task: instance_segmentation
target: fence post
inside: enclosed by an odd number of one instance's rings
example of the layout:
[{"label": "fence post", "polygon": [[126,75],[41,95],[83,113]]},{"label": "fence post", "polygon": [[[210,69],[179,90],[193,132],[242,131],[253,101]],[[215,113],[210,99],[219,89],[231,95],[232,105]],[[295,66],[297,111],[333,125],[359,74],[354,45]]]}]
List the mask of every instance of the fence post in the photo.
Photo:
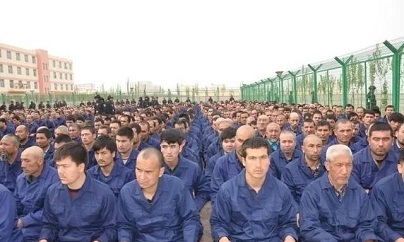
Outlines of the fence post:
[{"label": "fence post", "polygon": [[404,47],[403,43],[398,49],[393,46],[390,42],[386,40],[382,43],[393,53],[392,70],[392,103],[394,106],[396,111],[397,110],[401,110],[399,109],[400,103],[400,76],[401,60],[403,52]]},{"label": "fence post", "polygon": [[347,64],[352,60],[353,56],[352,54],[346,61],[344,61],[337,57],[333,58],[342,66],[342,80],[343,104],[341,105],[345,106],[348,102],[348,92],[347,87],[348,89],[347,80]]},{"label": "fence post", "polygon": [[313,89],[314,87],[312,102],[316,102],[317,104],[318,100],[318,92],[317,92],[318,90],[317,83],[318,85],[317,80],[317,71],[321,68],[322,64],[318,65],[320,66],[314,67],[312,65],[308,64],[308,66],[313,72]]},{"label": "fence post", "polygon": [[299,70],[295,72],[288,71],[291,76],[292,76],[293,83],[293,87],[294,91],[293,94],[293,98],[295,105],[297,102],[297,82],[296,78],[297,74],[301,71]]}]

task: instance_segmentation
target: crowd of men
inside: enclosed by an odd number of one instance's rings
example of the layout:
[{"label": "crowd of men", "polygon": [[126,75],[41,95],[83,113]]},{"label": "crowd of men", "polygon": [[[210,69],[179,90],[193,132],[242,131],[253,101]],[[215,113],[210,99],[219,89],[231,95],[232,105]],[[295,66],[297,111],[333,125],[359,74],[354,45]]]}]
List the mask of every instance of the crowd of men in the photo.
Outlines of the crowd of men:
[{"label": "crowd of men", "polygon": [[315,104],[299,105],[282,103],[233,101],[201,103],[197,104],[174,102],[161,104],[157,102],[138,105],[130,103],[115,105],[109,96],[107,103],[98,94],[95,101],[75,107],[55,107],[3,110],[0,117],[1,154],[0,171],[0,241],[8,242],[95,241],[99,242],[164,241],[200,241],[204,232],[200,217],[201,212],[209,202],[212,206],[210,221],[213,240],[221,242],[232,241],[404,241],[404,116],[390,105],[385,108],[383,117],[379,108],[367,109],[348,104],[344,107]]}]

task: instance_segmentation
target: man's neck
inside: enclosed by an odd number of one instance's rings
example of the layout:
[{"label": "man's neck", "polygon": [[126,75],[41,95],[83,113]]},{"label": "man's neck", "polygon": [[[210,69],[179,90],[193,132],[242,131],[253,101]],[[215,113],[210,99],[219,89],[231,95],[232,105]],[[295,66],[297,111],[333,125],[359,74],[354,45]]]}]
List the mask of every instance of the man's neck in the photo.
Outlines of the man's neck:
[{"label": "man's neck", "polygon": [[400,149],[404,148],[404,144],[402,143],[397,139],[396,142],[397,147]]},{"label": "man's neck", "polygon": [[337,140],[338,144],[342,144],[348,146],[349,146],[350,141],[346,142],[343,142],[337,138]]},{"label": "man's neck", "polygon": [[133,145],[130,150],[124,153],[121,153],[121,158],[124,159],[128,159],[129,158],[131,153],[133,149]]},{"label": "man's neck", "polygon": [[374,160],[376,164],[376,165],[381,166],[382,162],[386,158],[387,154],[387,153],[384,155],[378,155],[374,154],[371,150],[371,155]]},{"label": "man's neck", "polygon": [[293,155],[293,151],[289,152],[285,152],[281,151],[283,152],[286,159],[288,160],[292,159]]},{"label": "man's neck", "polygon": [[80,174],[79,178],[73,183],[67,185],[69,189],[76,190],[81,189],[83,186],[85,182],[86,176],[86,175],[87,174],[83,173],[81,174]]},{"label": "man's neck", "polygon": [[308,167],[311,167],[309,168],[313,170],[317,169],[320,163],[320,161],[318,160],[311,160],[306,158],[308,157],[305,157],[305,161]]},{"label": "man's neck", "polygon": [[94,143],[93,141],[92,143],[86,144],[84,144],[86,150],[89,151],[90,151]]},{"label": "man's neck", "polygon": [[43,148],[42,147],[44,154],[48,151],[48,150],[50,147],[50,145],[47,146]]},{"label": "man's neck", "polygon": [[146,189],[142,189],[142,191],[146,199],[151,200],[152,200],[155,195],[157,191],[158,183],[152,187]]},{"label": "man's neck", "polygon": [[104,175],[104,176],[108,176],[110,175],[112,171],[114,166],[114,162],[111,162],[110,165],[106,166],[100,167],[101,170]]},{"label": "man's neck", "polygon": [[17,155],[17,153],[9,156],[7,161],[10,165],[13,164],[16,159]]},{"label": "man's neck", "polygon": [[170,168],[168,169],[173,170],[178,166],[179,162],[179,158],[178,156],[175,160],[168,162],[169,161],[165,161],[165,164]]}]

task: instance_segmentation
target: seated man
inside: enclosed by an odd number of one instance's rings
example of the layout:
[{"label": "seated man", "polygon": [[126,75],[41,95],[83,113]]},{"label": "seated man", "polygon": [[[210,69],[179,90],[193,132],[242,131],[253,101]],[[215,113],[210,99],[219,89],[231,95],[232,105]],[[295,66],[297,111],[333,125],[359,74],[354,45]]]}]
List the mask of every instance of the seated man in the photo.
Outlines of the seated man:
[{"label": "seated man", "polygon": [[301,234],[305,241],[311,242],[334,241],[375,241],[378,239],[373,230],[374,222],[376,217],[367,194],[355,180],[351,178],[351,174],[353,163],[352,153],[348,146],[340,144],[329,146],[326,155],[326,162],[325,164],[327,171],[324,175],[307,186],[302,196],[300,204],[300,216]]},{"label": "seated man", "polygon": [[291,194],[287,187],[277,179],[273,177],[269,171],[269,148],[265,139],[258,137],[247,139],[242,145],[241,152],[242,161],[245,168],[237,175],[223,184],[217,194],[216,201],[214,204],[210,222],[212,229],[212,233],[215,241],[223,242],[234,241],[269,241],[273,242],[284,241],[297,241],[296,222],[296,218],[297,210]]},{"label": "seated man", "polygon": [[0,184],[0,203],[2,207],[2,211],[0,214],[0,241],[5,242],[14,242],[23,241],[21,231],[16,229],[15,226],[17,222],[17,216],[16,201],[13,195],[4,185]]},{"label": "seated man", "polygon": [[404,176],[404,152],[402,149],[400,153],[399,163],[397,167],[399,171],[382,179],[372,188],[371,199],[375,208],[376,208],[378,218],[377,233],[384,241],[389,241],[404,242],[404,184],[403,180]]},{"label": "seated man", "polygon": [[[87,172],[87,174],[95,179],[104,183],[108,185],[111,189],[117,198],[121,189],[125,184],[133,180],[134,176],[133,171],[125,166],[119,162],[115,162],[114,158],[117,152],[117,146],[115,141],[111,137],[105,136],[99,136],[95,141],[92,147],[94,152],[97,165],[90,168]],[[84,144],[84,138],[83,141]]]},{"label": "seated man", "polygon": [[39,242],[58,241],[80,242],[89,241],[93,242],[116,241],[116,199],[110,188],[106,185],[86,175],[86,167],[88,163],[88,158],[86,149],[79,142],[71,142],[63,145],[56,152],[54,157],[60,181],[50,186],[46,195],[43,211],[43,225]]},{"label": "seated man", "polygon": [[21,166],[24,172],[17,177],[16,187],[14,194],[17,201],[17,214],[19,218],[17,224],[18,228],[21,229],[24,239],[24,241],[38,241],[42,225],[42,212],[47,189],[53,184],[59,181],[57,171],[52,167],[46,164],[44,160],[44,152],[39,146],[33,146],[24,150],[21,155]]},{"label": "seated man", "polygon": [[191,195],[187,190],[181,180],[174,176],[164,175],[164,160],[162,155],[156,148],[146,148],[140,152],[137,159],[135,171],[137,179],[128,183],[122,188],[118,201],[118,240],[121,242],[144,241],[190,241],[194,242],[198,241],[202,232],[199,220],[199,214]]}]

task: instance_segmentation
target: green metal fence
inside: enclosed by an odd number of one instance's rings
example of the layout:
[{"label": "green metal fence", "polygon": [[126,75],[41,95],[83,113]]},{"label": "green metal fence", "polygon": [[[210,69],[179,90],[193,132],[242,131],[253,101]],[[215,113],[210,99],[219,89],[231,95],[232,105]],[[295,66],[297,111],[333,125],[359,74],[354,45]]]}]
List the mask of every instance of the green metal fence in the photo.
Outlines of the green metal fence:
[{"label": "green metal fence", "polygon": [[403,59],[404,41],[404,37],[399,39],[391,41],[386,41],[369,48],[350,54],[334,58],[334,59],[313,64],[303,65],[301,68],[288,71],[277,72],[275,76],[247,85],[241,86],[240,91],[243,100],[267,101],[274,101],[288,103],[308,103],[317,102],[328,105],[344,105],[348,103],[358,106],[367,107],[367,95],[371,85],[376,86],[375,95],[377,104],[382,110],[387,104],[392,104],[400,111],[399,107],[404,104],[404,99],[401,95],[404,84],[404,63]]}]

